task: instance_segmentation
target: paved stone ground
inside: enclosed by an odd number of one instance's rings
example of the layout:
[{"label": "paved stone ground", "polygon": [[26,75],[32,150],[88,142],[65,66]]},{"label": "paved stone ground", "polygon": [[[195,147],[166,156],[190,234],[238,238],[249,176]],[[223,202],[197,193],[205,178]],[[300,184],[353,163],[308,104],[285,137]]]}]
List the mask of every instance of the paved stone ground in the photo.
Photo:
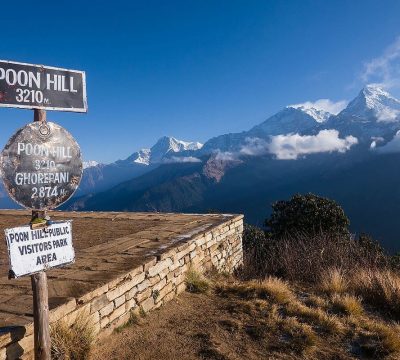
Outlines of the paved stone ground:
[{"label": "paved stone ground", "polygon": [[[55,220],[73,220],[73,241],[76,252],[76,262],[70,266],[48,271],[49,285],[49,303],[51,309],[73,297],[77,298],[109,281],[130,269],[153,258],[195,234],[203,232],[211,227],[218,225],[230,219],[230,215],[211,214],[207,215],[142,213],[62,212],[51,212],[50,216]],[[0,243],[0,327],[20,325],[24,325],[32,321],[32,298],[30,276],[9,280],[7,276],[8,272],[8,262],[6,244],[3,239]],[[26,211],[15,211],[1,210],[0,215],[0,231],[4,239],[3,233],[4,228],[27,224],[30,219],[30,213]]]}]

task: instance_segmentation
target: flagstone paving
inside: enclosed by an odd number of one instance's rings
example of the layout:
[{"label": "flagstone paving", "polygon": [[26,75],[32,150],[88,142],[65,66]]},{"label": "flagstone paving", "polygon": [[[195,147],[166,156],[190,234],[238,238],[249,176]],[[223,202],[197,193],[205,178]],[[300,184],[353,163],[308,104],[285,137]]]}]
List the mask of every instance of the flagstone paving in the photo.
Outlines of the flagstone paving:
[{"label": "flagstone paving", "polygon": [[[76,262],[69,266],[51,270],[47,272],[49,281],[49,303],[51,309],[63,303],[67,303],[71,298],[78,298],[84,294],[99,287],[138,265],[146,263],[181,242],[187,241],[193,236],[206,231],[231,219],[233,215],[210,214],[204,215],[189,214],[92,212],[56,212],[48,213],[53,220],[73,220],[73,242],[76,253]],[[15,210],[0,210],[0,231],[4,239],[0,243],[0,327],[23,325],[31,323],[33,318],[31,285],[29,276],[16,279],[8,279],[8,260],[6,244],[3,229],[26,224],[30,221],[30,212]]]}]

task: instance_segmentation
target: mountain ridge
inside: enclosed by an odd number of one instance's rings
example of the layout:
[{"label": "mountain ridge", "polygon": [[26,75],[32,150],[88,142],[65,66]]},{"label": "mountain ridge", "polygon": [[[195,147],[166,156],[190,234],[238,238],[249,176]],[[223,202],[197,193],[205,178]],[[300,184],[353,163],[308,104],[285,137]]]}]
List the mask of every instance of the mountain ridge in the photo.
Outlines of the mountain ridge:
[{"label": "mountain ridge", "polygon": [[[169,211],[202,212],[212,209],[224,212],[242,212],[251,223],[260,223],[268,213],[268,203],[291,196],[295,192],[310,191],[339,200],[354,221],[354,231],[367,231],[386,243],[390,249],[394,249],[394,236],[388,229],[393,228],[397,220],[390,216],[373,218],[374,208],[382,208],[388,203],[393,212],[397,198],[395,186],[397,173],[393,167],[400,158],[399,154],[383,154],[379,151],[392,142],[396,135],[400,138],[400,120],[380,122],[376,112],[368,112],[369,117],[364,119],[356,115],[366,109],[381,108],[380,104],[387,105],[386,100],[393,98],[376,88],[367,88],[359,92],[357,101],[350,102],[345,110],[336,115],[331,115],[324,121],[319,121],[301,108],[287,107],[247,131],[223,135],[210,139],[199,149],[184,149],[178,152],[171,152],[159,163],[146,168],[146,173],[127,180],[109,189],[68,204],[69,209],[82,210]],[[254,151],[243,151],[245,146],[252,145]],[[193,158],[195,162],[178,161],[184,159]],[[387,176],[395,177],[389,182],[385,183]],[[375,102],[367,102],[369,95]],[[169,155],[172,162],[165,162]]]}]

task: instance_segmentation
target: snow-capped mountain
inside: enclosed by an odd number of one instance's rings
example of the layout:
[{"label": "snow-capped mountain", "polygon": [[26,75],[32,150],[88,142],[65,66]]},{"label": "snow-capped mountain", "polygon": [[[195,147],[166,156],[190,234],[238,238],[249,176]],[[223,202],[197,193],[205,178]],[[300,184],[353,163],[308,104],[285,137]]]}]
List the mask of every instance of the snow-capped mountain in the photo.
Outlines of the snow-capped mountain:
[{"label": "snow-capped mountain", "polygon": [[[351,135],[355,136],[362,142],[372,142],[379,137],[379,145],[382,146],[393,138],[400,127],[400,101],[378,86],[374,85],[368,85],[360,91],[357,97],[350,102],[347,107],[336,116],[333,116],[324,124],[328,127],[336,129],[340,131],[341,135]],[[374,147],[378,144],[376,141]]]},{"label": "snow-capped mountain", "polygon": [[86,169],[92,167],[98,166],[99,164],[98,162],[93,160],[88,160],[90,161],[83,161],[82,166],[83,164],[83,169]]},{"label": "snow-capped mountain", "polygon": [[155,145],[149,149],[142,149],[134,153],[127,159],[125,161],[137,163],[146,165],[160,163],[167,159],[172,155],[185,151],[194,151],[198,150],[202,148],[203,144],[196,142],[190,142],[179,140],[173,137],[163,136],[165,137],[160,138]]},{"label": "snow-capped mountain", "polygon": [[246,143],[248,138],[257,138],[269,140],[271,136],[276,136],[284,134],[298,134],[302,135],[313,134],[321,127],[332,114],[314,108],[296,107],[288,106],[283,109],[260,124],[255,126],[248,131],[227,134],[215,137],[205,143],[201,151],[202,154],[211,153],[217,151],[225,152],[228,151],[239,151]]},{"label": "snow-capped mountain", "polygon": [[396,122],[400,121],[400,101],[392,96],[380,87],[376,85],[368,85],[363,88],[357,97],[352,101],[349,104],[340,114],[343,116],[350,116],[358,118],[360,121],[364,122],[373,121],[385,123]]},{"label": "snow-capped mountain", "polygon": [[317,109],[313,107],[306,107],[303,105],[292,105],[288,107],[291,107],[296,109],[300,109],[300,110],[314,118],[318,123],[323,123],[329,119],[332,115],[332,114],[327,111],[321,109]]},{"label": "snow-capped mountain", "polygon": [[124,160],[120,160],[129,163],[134,163],[144,165],[149,165],[150,163],[151,150],[149,149],[144,148],[134,153],[126,159]]},{"label": "snow-capped mountain", "polygon": [[[268,204],[289,197],[297,192],[303,193],[312,192],[337,200],[348,212],[354,232],[366,231],[378,239],[384,239],[389,248],[398,249],[397,226],[398,221],[396,216],[400,199],[398,188],[400,152],[400,120],[397,115],[400,108],[398,100],[377,86],[367,86],[337,115],[321,112],[311,106],[288,106],[252,129],[240,133],[226,134],[212,138],[203,145],[193,144],[166,137],[162,138],[150,149],[144,149],[133,154],[127,159],[103,167],[97,166],[86,169],[89,174],[99,170],[98,181],[93,183],[102,185],[101,192],[78,199],[70,205],[69,209],[100,210],[202,212],[214,209],[224,212],[244,213],[248,222],[261,223],[265,217]],[[196,161],[182,161],[189,158]]]},{"label": "snow-capped mountain", "polygon": [[195,151],[202,148],[202,144],[198,142],[190,142],[174,139],[176,138],[164,136],[158,140],[154,146],[149,149],[142,149],[134,153],[124,160],[119,160],[110,164],[100,164],[94,161],[84,162],[84,171],[82,180],[79,189],[79,195],[82,195],[107,189],[122,182],[144,174],[160,164],[166,162],[175,162],[169,158],[175,156],[184,151]]},{"label": "snow-capped mountain", "polygon": [[[320,138],[326,134],[331,134],[331,140],[337,143],[345,141],[347,137],[351,135],[353,144],[365,144],[369,148],[383,146],[392,140],[400,128],[400,101],[378,86],[374,85],[368,85],[360,91],[355,99],[350,102],[345,109],[336,115],[310,106],[296,105],[288,106],[258,125],[248,131],[226,134],[212,138],[205,143],[200,153],[205,154],[217,152],[240,152],[245,149],[249,141],[254,142],[254,138],[264,140],[264,144],[268,144],[274,141],[285,141],[285,137],[288,138],[288,146],[294,147],[296,143],[301,144],[308,141],[319,141],[319,138],[315,138],[322,131]],[[334,137],[335,132],[339,133],[338,137]],[[314,138],[306,138],[308,136],[314,136]],[[294,135],[289,139],[290,134]]]},{"label": "snow-capped mountain", "polygon": [[310,109],[302,107],[298,107],[296,108],[289,106],[280,111],[266,120],[262,123],[254,127],[248,132],[247,136],[273,136],[292,133],[306,134],[318,127],[321,122],[320,118],[323,114],[317,115],[319,110],[315,109]]}]

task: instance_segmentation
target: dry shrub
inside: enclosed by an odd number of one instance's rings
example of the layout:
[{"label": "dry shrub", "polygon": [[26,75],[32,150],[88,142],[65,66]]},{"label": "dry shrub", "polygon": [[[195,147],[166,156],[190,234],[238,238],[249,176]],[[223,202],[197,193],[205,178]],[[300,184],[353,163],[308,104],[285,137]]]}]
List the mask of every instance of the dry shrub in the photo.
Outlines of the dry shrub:
[{"label": "dry shrub", "polygon": [[313,235],[302,233],[286,235],[280,238],[275,238],[254,227],[247,226],[244,235],[244,268],[243,275],[245,279],[256,278],[264,278],[269,275],[273,275],[293,281],[318,283],[326,272],[326,269],[337,268],[347,273],[356,268],[381,269],[388,267],[389,261],[383,250],[370,239],[365,237],[355,240],[349,236],[321,233]]},{"label": "dry shrub", "polygon": [[204,293],[208,291],[210,287],[210,284],[208,280],[201,274],[193,269],[189,269],[186,275],[186,280],[185,278],[187,292],[188,291],[194,293]]},{"label": "dry shrub", "polygon": [[332,304],[335,311],[349,315],[358,316],[363,314],[364,310],[360,298],[352,295],[346,294],[342,295],[336,294],[332,298]]},{"label": "dry shrub", "polygon": [[77,318],[74,324],[70,326],[65,322],[61,320],[51,325],[51,351],[52,359],[67,360],[82,360],[89,359],[90,352],[95,338],[94,328],[89,319],[85,314],[80,314]]},{"label": "dry shrub", "polygon": [[329,269],[321,274],[320,287],[321,291],[325,293],[330,294],[343,293],[347,291],[348,287],[348,282],[343,272],[338,268],[334,267]]},{"label": "dry shrub", "polygon": [[351,279],[352,288],[355,293],[361,296],[365,301],[374,306],[388,311],[399,320],[400,318],[400,276],[389,270],[363,269],[355,272]]}]

